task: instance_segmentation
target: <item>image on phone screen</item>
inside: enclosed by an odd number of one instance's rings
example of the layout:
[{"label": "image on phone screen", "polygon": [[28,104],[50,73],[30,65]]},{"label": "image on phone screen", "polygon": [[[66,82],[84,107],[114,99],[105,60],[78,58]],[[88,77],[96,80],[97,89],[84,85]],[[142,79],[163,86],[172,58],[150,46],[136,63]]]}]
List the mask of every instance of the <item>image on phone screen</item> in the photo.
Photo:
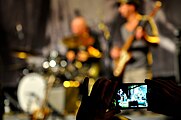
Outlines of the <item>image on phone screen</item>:
[{"label": "image on phone screen", "polygon": [[114,98],[114,103],[116,106],[121,108],[122,109],[126,109],[133,108],[131,109],[138,108],[147,108],[148,106],[147,99],[146,95],[147,97],[147,85],[143,83],[144,84],[140,83],[129,83],[125,84],[122,84],[117,91],[116,94]]}]

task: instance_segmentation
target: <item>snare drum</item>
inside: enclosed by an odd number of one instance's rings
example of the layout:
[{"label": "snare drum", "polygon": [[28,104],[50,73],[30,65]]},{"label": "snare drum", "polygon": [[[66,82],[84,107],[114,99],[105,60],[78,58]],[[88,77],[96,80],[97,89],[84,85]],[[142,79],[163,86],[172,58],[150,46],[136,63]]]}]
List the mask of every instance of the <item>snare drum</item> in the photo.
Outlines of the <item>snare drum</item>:
[{"label": "snare drum", "polygon": [[46,82],[42,76],[40,74],[36,73],[30,73],[22,77],[22,78],[19,83],[17,91],[17,95],[18,101],[20,105],[20,106],[24,111],[30,113],[31,115],[34,111],[39,110],[45,98],[46,86]]}]

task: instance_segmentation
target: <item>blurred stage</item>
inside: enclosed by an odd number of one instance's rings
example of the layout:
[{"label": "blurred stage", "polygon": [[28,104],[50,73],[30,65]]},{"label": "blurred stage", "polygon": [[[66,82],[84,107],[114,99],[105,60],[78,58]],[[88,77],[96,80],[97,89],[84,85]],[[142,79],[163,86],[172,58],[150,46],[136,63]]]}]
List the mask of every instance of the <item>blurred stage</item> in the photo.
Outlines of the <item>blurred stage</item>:
[{"label": "blurred stage", "polygon": [[[25,113],[29,112],[31,113],[36,109],[40,107],[39,105],[47,98],[48,98],[46,102],[53,111],[48,120],[75,120],[75,115],[80,104],[81,96],[81,89],[82,81],[85,76],[91,76],[90,88],[92,86],[98,77],[103,76],[109,77],[110,71],[109,66],[110,58],[101,58],[101,62],[104,66],[102,71],[94,64],[85,66],[80,62],[71,63],[66,60],[65,54],[67,49],[65,44],[62,42],[68,37],[72,37],[70,34],[70,20],[74,17],[76,12],[79,11],[86,19],[90,27],[102,35],[101,40],[102,54],[108,57],[109,47],[109,41],[105,40],[104,36],[98,26],[101,23],[105,24],[110,29],[116,29],[121,23],[112,24],[120,20],[117,9],[113,0],[93,0],[89,1],[81,0],[48,0],[30,1],[21,0],[17,1],[7,0],[0,0],[0,27],[0,37],[1,41],[0,48],[0,83],[2,84],[4,93],[4,98],[2,102],[5,106],[4,120],[30,120],[29,116]],[[180,79],[181,73],[180,54],[178,54],[180,50],[181,30],[181,26],[180,22],[181,16],[178,12],[180,9],[180,0],[171,1],[163,0],[163,6],[155,17],[155,20],[159,30],[161,42],[157,48],[152,48],[153,56],[153,79]],[[124,115],[133,120],[169,120],[170,118],[166,116],[148,112],[148,114],[140,115],[136,113],[132,115]],[[152,9],[154,0],[145,0],[145,12],[148,13],[150,9]],[[96,75],[101,71],[101,75]],[[92,9],[88,9],[91,5]],[[74,41],[73,44],[78,45]],[[48,94],[44,94],[48,91]],[[47,87],[52,89],[47,89]]]}]

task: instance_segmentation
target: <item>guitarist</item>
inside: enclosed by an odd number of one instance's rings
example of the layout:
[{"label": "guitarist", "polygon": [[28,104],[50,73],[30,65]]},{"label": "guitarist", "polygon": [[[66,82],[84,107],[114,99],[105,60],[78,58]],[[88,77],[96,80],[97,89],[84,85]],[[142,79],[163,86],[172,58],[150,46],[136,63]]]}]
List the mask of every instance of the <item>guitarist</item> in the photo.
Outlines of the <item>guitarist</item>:
[{"label": "guitarist", "polygon": [[[150,66],[152,62],[150,50],[150,45],[158,45],[160,40],[159,40],[157,27],[155,23],[154,22],[152,17],[146,18],[145,15],[142,15],[137,11],[141,4],[141,1],[137,0],[120,0],[118,1],[119,5],[118,10],[122,17],[126,18],[126,22],[123,23],[119,29],[121,36],[118,40],[113,41],[110,52],[110,55],[113,60],[113,61],[117,61],[120,57],[120,53],[122,52],[122,47],[127,41],[130,36],[134,36],[133,37],[134,40],[130,43],[130,48],[129,46],[127,52],[131,53],[131,57],[127,63],[126,64],[124,70],[124,72],[117,76],[115,77],[121,78],[119,77],[123,78],[121,79],[123,83],[143,83],[146,78],[147,78],[151,79],[151,75]],[[116,62],[113,62],[113,70],[116,65],[117,67]]]}]

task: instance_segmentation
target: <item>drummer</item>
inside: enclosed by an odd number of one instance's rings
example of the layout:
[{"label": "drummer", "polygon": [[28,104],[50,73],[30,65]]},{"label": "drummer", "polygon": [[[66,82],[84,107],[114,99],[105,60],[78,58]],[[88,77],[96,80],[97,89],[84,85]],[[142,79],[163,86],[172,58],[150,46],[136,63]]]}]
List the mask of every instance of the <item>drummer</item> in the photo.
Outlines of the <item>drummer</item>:
[{"label": "drummer", "polygon": [[[96,49],[100,51],[101,47],[100,49],[99,35],[95,32],[89,28],[86,22],[85,18],[83,18],[82,16],[78,16],[74,18],[71,22],[71,31],[75,39],[76,39],[75,42],[76,45],[74,49],[73,47],[74,53],[76,48],[79,52],[77,53],[77,57],[76,55],[73,55],[73,51],[69,52],[67,52],[67,57],[70,61],[71,60],[75,59],[75,56],[76,56],[78,60],[83,61],[81,62],[87,61],[90,56],[90,54],[88,52],[88,48],[90,48],[90,46],[95,48]],[[93,57],[101,57],[99,54],[99,56],[93,55]],[[70,47],[69,51],[71,49]]]},{"label": "drummer", "polygon": [[67,59],[70,61],[78,60],[84,63],[88,63],[89,64],[93,63],[97,62],[96,63],[100,62],[101,54],[101,50],[99,38],[99,34],[92,30],[90,28],[87,24],[85,18],[81,16],[76,16],[71,22],[71,31],[73,35],[71,38],[74,39],[74,43],[69,49],[66,55]]},{"label": "drummer", "polygon": [[[81,78],[87,76],[90,78],[94,78],[91,80],[97,80],[97,79],[100,75],[100,67],[101,59],[99,58],[103,57],[98,53],[102,51],[101,50],[99,39],[99,35],[89,27],[88,26],[84,17],[80,16],[76,16],[71,22],[70,24],[72,35],[69,36],[63,39],[63,43],[64,43],[68,50],[66,54],[67,59],[69,62],[67,69],[72,74],[71,79],[82,82],[82,81],[85,78]],[[69,111],[73,111],[73,107],[75,104],[75,102],[71,100],[72,101],[67,101],[67,105],[65,108],[67,113],[69,113]],[[71,92],[71,99],[75,100],[75,99],[79,98],[75,95],[77,95],[77,93],[75,93],[77,89],[73,89]],[[73,69],[75,64],[78,63],[76,62],[81,63],[82,67],[77,69]],[[79,90],[80,95],[82,92],[81,86]],[[71,107],[71,108],[67,106],[71,105]],[[88,87],[91,88],[92,86]],[[72,89],[71,87],[69,90]],[[92,52],[95,51],[97,52]],[[72,66],[73,63],[73,68]],[[90,72],[93,71],[95,72]]]}]

